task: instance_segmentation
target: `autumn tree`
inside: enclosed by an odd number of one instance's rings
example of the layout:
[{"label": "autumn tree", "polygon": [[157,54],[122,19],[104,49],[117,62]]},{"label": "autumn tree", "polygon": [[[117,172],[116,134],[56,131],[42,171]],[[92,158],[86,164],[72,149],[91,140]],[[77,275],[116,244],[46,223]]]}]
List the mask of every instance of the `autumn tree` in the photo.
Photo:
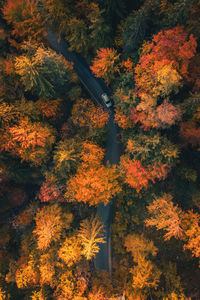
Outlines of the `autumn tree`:
[{"label": "autumn tree", "polygon": [[59,175],[62,175],[66,176],[75,171],[78,166],[80,162],[81,143],[76,139],[72,138],[70,139],[65,139],[58,142],[55,148],[53,158],[55,171],[59,173]]},{"label": "autumn tree", "polygon": [[52,98],[58,96],[61,89],[66,88],[70,79],[69,68],[63,57],[50,49],[46,49],[41,45],[34,44],[29,41],[22,45],[22,49],[24,50],[24,54],[15,58],[15,69],[25,87],[25,90],[30,91],[30,89],[32,93],[42,97],[48,97]]},{"label": "autumn tree", "polygon": [[100,77],[102,77],[106,82],[108,85],[111,81],[111,80],[115,78],[116,73],[120,72],[119,71],[119,55],[116,50],[109,48],[100,48],[100,50],[97,50],[97,55],[94,59],[92,63],[92,66],[90,67],[95,76]]},{"label": "autumn tree", "polygon": [[162,229],[166,231],[164,235],[165,240],[169,240],[172,237],[178,238],[182,238],[183,236],[183,230],[181,222],[182,216],[182,212],[180,208],[172,202],[172,196],[169,194],[163,194],[162,196],[155,199],[154,200],[152,204],[151,204],[147,207],[148,211],[152,216],[148,219],[146,221],[146,225],[149,226],[155,226],[158,230]]},{"label": "autumn tree", "polygon": [[88,260],[92,259],[99,251],[99,243],[105,243],[103,232],[103,223],[99,220],[97,216],[94,216],[89,219],[86,219],[81,222],[79,231],[78,236],[79,239],[82,246],[82,253],[86,258]]},{"label": "autumn tree", "polygon": [[45,34],[45,20],[40,13],[36,2],[32,0],[24,1],[26,0],[8,0],[4,5],[2,10],[3,16],[8,23],[13,26],[12,35],[16,38],[26,39],[31,38],[35,40],[42,40]]},{"label": "autumn tree", "polygon": [[133,289],[138,290],[145,290],[150,288],[157,289],[161,273],[155,264],[154,264],[149,260],[147,260],[144,256],[140,255],[139,255],[137,263],[137,265],[130,271],[132,275],[132,285]]},{"label": "autumn tree", "polygon": [[85,165],[81,165],[78,169],[76,174],[70,178],[70,179],[67,183],[67,190],[65,196],[68,201],[74,201],[87,203],[90,205],[96,205],[102,202],[106,205],[110,200],[114,196],[121,191],[121,188],[118,181],[119,176],[116,169],[112,167],[108,167],[102,166],[96,167],[90,166],[88,169]]},{"label": "autumn tree", "polygon": [[72,112],[71,120],[76,127],[97,128],[102,128],[107,124],[109,115],[106,111],[104,111],[102,107],[96,107],[91,99],[82,99],[82,98],[77,100],[75,104],[73,105]]},{"label": "autumn tree", "polygon": [[82,251],[81,247],[81,243],[77,236],[70,236],[72,237],[67,237],[59,250],[58,253],[59,258],[69,267],[70,267],[75,263],[79,262],[81,259]]},{"label": "autumn tree", "polygon": [[[197,43],[193,35],[188,36],[188,35],[180,25],[172,29],[161,31],[153,37],[152,42],[144,43],[139,62],[135,69],[135,80],[137,89],[148,93],[153,96],[161,95],[165,96],[169,95],[171,91],[176,89],[181,84],[180,79],[188,77],[188,67],[190,59],[195,55]],[[169,73],[170,78],[167,77]]]},{"label": "autumn tree", "polygon": [[40,98],[36,103],[41,112],[43,118],[49,118],[53,120],[54,120],[58,117],[62,115],[61,109],[61,105],[62,101],[61,99],[50,100],[45,98]]},{"label": "autumn tree", "polygon": [[182,224],[185,237],[184,240],[186,240],[186,242],[184,246],[184,249],[187,249],[191,251],[193,256],[200,257],[200,226],[199,224],[200,220],[200,216],[197,212],[193,212],[191,209],[190,211],[186,212],[183,217],[182,220]]},{"label": "autumn tree", "polygon": [[133,234],[128,235],[125,237],[125,241],[124,244],[128,252],[131,252],[133,259],[136,263],[140,259],[141,255],[146,258],[147,258],[151,255],[154,256],[157,254],[158,248],[154,246],[154,245],[153,241],[147,239],[143,234],[141,235],[133,233]]},{"label": "autumn tree", "polygon": [[32,122],[27,118],[19,120],[19,124],[10,127],[6,126],[2,132],[1,140],[0,142],[1,146],[1,150],[7,151],[12,153],[20,157],[24,162],[24,160],[36,165],[40,165],[43,161],[47,160],[48,154],[50,152],[52,145],[55,141],[55,132],[53,128],[45,124],[41,124],[40,122]]},{"label": "autumn tree", "polygon": [[[65,220],[63,218],[61,214],[62,214],[61,207],[60,207],[56,204],[53,205],[44,207],[40,210],[39,209],[35,217],[36,227],[33,232],[35,236],[37,241],[37,245],[38,249],[42,250],[46,250],[50,245],[52,242],[56,242],[60,239],[62,230],[66,227],[67,228],[71,222],[72,218],[70,214],[69,214]],[[65,221],[66,223],[63,222]]]},{"label": "autumn tree", "polygon": [[165,179],[169,170],[169,165],[158,162],[151,165],[144,166],[140,160],[136,160],[134,159],[132,160],[128,159],[124,156],[122,156],[120,162],[120,167],[122,175],[124,179],[125,180],[123,181],[136,190],[138,194],[142,189],[147,188],[150,182],[156,183],[154,182],[157,178],[158,180]]},{"label": "autumn tree", "polygon": [[63,186],[53,183],[47,180],[48,181],[44,181],[40,189],[40,194],[39,192],[38,198],[39,198],[41,202],[63,202],[64,200],[63,194],[64,188]]}]

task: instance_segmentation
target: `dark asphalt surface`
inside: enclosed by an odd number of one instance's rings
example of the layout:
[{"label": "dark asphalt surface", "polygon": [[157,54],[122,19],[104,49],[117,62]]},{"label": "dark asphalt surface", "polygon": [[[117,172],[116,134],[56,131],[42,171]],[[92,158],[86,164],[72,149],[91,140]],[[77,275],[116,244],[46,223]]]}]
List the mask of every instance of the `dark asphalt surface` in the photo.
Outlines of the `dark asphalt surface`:
[{"label": "dark asphalt surface", "polygon": [[[49,30],[46,38],[50,45],[57,53],[61,53],[67,60],[74,63],[74,69],[78,76],[80,81],[97,105],[102,105],[105,109],[106,107],[101,97],[101,95],[106,92],[109,95],[109,89],[106,85],[102,79],[99,79],[94,76],[87,65],[87,64],[81,56],[74,52],[68,50],[69,44],[62,38],[58,43],[57,35]],[[106,270],[111,272],[111,232],[110,232],[112,216],[112,198],[111,201],[108,205],[100,204],[97,209],[97,212],[101,220],[103,221],[105,229],[105,236],[106,244],[100,244],[100,250],[96,257],[95,261],[95,265],[98,269],[102,270]],[[109,114],[110,116],[108,126],[108,136],[106,148],[106,153],[104,161],[104,165],[108,160],[112,164],[118,164],[120,157],[120,149],[117,131],[118,130],[116,124],[114,124],[114,111],[110,109]]]}]

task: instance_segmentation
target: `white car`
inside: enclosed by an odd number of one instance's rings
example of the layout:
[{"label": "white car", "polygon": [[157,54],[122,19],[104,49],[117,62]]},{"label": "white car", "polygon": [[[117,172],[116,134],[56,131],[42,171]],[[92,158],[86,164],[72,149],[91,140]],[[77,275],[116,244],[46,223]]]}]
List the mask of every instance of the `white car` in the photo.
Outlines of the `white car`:
[{"label": "white car", "polygon": [[113,105],[112,104],[107,94],[105,93],[104,92],[101,96],[106,106],[109,108]]}]

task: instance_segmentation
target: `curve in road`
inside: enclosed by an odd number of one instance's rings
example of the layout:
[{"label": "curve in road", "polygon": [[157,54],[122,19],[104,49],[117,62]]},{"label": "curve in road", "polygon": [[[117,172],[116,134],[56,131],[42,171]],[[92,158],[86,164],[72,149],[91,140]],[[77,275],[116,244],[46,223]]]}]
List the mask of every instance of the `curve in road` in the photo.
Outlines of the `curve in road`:
[{"label": "curve in road", "polygon": [[[66,59],[74,64],[74,69],[77,74],[80,81],[85,88],[88,92],[95,103],[106,108],[101,96],[105,91],[109,95],[109,89],[106,85],[103,80],[95,77],[92,73],[84,60],[80,55],[73,51],[69,51],[69,43],[62,38],[58,41],[58,38],[56,34],[49,29],[46,38],[50,45],[57,53],[61,53]],[[97,212],[101,220],[103,221],[105,230],[105,236],[106,244],[100,244],[100,250],[95,259],[95,264],[96,268],[110,272],[112,267],[111,262],[111,230],[112,208],[112,203],[113,199],[111,199],[110,203],[105,206],[101,203],[97,208]],[[104,161],[105,165],[108,161],[111,165],[114,164],[118,164],[120,157],[120,150],[118,136],[118,129],[114,121],[114,109],[109,110],[108,135],[106,146],[106,153]]]}]

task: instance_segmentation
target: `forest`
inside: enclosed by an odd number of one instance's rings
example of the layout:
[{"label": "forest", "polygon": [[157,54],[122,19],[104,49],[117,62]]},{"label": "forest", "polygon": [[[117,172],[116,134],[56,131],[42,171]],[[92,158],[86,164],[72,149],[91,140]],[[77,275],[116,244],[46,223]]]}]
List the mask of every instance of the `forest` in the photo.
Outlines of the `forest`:
[{"label": "forest", "polygon": [[[0,0],[0,300],[200,300],[200,115],[200,0]],[[74,51],[84,58],[94,76],[104,81],[109,88],[120,145],[120,160],[118,164],[105,163],[106,148],[110,111],[105,107],[96,104],[79,80],[73,64],[52,48],[46,37],[49,30],[55,31],[59,40],[63,38],[69,43],[69,50]],[[106,244],[104,223],[97,213],[97,208],[101,203],[105,206],[112,202],[111,231],[111,253],[112,267],[111,272],[95,267],[95,260],[102,244]]]}]

